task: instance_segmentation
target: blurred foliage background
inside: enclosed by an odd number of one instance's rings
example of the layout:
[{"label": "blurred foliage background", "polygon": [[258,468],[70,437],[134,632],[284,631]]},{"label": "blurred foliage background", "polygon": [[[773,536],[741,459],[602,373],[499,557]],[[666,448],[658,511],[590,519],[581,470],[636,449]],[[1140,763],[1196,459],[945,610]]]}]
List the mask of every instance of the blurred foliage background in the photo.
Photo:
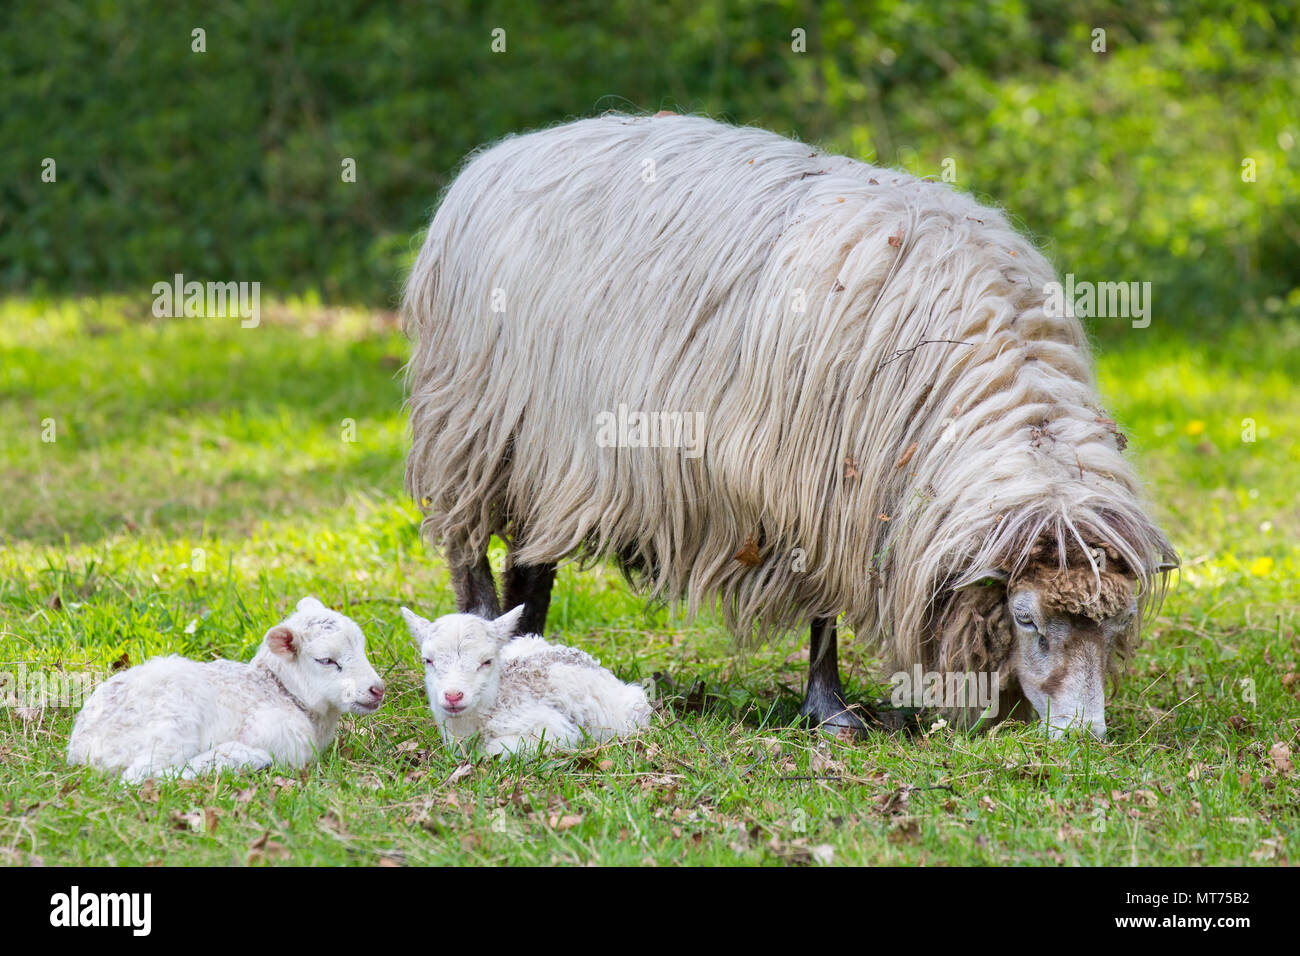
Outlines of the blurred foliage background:
[{"label": "blurred foliage background", "polygon": [[[1008,210],[1063,270],[1094,281],[1152,281],[1158,319],[1192,334],[1300,307],[1300,33],[1295,2],[1087,2],[1036,0],[920,4],[899,0],[859,3],[583,0],[541,5],[463,0],[215,3],[200,10],[145,0],[9,0],[0,11],[0,278],[7,290],[39,295],[110,291],[148,296],[151,283],[183,271],[187,278],[262,281],[263,295],[318,294],[327,301],[390,307],[436,197],[469,151],[506,134],[608,110],[700,112],[781,132],[866,160],[936,177],[951,158],[957,186]],[[40,180],[45,157],[57,161],[57,183]],[[356,160],[356,183],[341,181],[343,158]],[[193,29],[206,30],[206,53],[191,52]],[[491,51],[492,30],[506,30],[506,52]],[[806,53],[792,50],[795,29],[806,31]],[[1105,52],[1094,51],[1096,29],[1105,30]],[[1254,182],[1243,180],[1243,161],[1254,163]]]}]

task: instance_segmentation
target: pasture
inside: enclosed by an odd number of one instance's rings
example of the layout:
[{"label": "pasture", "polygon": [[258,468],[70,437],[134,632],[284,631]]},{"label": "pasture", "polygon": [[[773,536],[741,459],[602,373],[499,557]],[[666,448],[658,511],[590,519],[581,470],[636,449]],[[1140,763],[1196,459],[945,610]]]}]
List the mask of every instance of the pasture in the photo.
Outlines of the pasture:
[{"label": "pasture", "polygon": [[153,318],[147,299],[14,296],[0,306],[0,673],[97,674],[162,653],[249,659],[265,630],[301,597],[312,593],[358,620],[391,693],[376,717],[347,717],[339,740],[315,767],[290,775],[274,771],[133,788],[63,763],[74,708],[14,698],[0,709],[0,862],[8,864],[827,864],[1272,864],[1294,861],[1300,848],[1300,637],[1300,516],[1295,483],[1300,464],[1300,322],[1240,317],[1212,334],[1116,326],[1098,331],[1101,390],[1149,484],[1156,511],[1183,557],[1183,569],[1107,708],[1109,738],[1048,740],[1027,724],[970,734],[888,706],[887,677],[869,645],[842,634],[841,665],[850,699],[871,706],[881,718],[866,740],[838,741],[795,725],[808,658],[803,634],[741,652],[708,614],[690,622],[644,605],[612,568],[562,569],[551,610],[550,635],[588,650],[625,679],[655,678],[659,709],[653,729],[634,741],[542,760],[460,763],[443,749],[425,702],[418,656],[397,611],[403,603],[430,617],[454,609],[444,565],[418,541],[418,513],[400,490],[406,441],[399,374],[408,350],[392,313],[325,306],[310,298],[264,305],[260,326],[243,329],[237,318]]}]

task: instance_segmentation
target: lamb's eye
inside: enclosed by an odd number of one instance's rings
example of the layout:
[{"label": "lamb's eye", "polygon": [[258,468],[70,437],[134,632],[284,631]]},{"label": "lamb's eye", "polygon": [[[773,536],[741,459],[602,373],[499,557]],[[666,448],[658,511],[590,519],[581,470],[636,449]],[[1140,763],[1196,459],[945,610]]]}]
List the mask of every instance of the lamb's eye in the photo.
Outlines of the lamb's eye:
[{"label": "lamb's eye", "polygon": [[479,666],[479,670],[481,670],[490,667],[493,661],[489,659],[481,662]]},{"label": "lamb's eye", "polygon": [[424,662],[426,666],[432,667],[434,665],[434,661],[428,658],[424,658]]},{"label": "lamb's eye", "polygon": [[332,666],[341,671],[342,669],[336,660],[329,658],[323,659],[316,659],[316,662],[324,666]]},{"label": "lamb's eye", "polygon": [[1015,617],[1016,624],[1021,627],[1028,630],[1036,630],[1036,625],[1031,617],[1017,614]]}]

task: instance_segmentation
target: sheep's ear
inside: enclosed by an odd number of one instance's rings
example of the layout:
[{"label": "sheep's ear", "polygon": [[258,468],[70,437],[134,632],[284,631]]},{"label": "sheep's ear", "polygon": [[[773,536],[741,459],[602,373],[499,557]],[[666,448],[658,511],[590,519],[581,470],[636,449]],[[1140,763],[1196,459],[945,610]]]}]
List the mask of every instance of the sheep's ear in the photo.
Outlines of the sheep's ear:
[{"label": "sheep's ear", "polygon": [[320,611],[329,609],[319,600],[313,596],[307,596],[300,600],[296,606],[296,610],[301,611]]},{"label": "sheep's ear", "polygon": [[422,627],[429,622],[413,612],[409,609],[403,606],[400,610],[410,633],[418,641],[421,635]]},{"label": "sheep's ear", "polygon": [[1009,573],[1001,569],[994,568],[984,570],[979,574],[971,579],[969,583],[956,590],[976,587],[1003,586],[1009,581]]},{"label": "sheep's ear", "polygon": [[265,644],[275,655],[291,660],[297,657],[299,646],[299,641],[297,636],[290,627],[285,624],[278,624],[267,632],[264,639]]},{"label": "sheep's ear", "polygon": [[519,621],[525,609],[525,605],[521,604],[497,618],[491,623],[491,629],[498,640],[504,643],[517,634]]}]

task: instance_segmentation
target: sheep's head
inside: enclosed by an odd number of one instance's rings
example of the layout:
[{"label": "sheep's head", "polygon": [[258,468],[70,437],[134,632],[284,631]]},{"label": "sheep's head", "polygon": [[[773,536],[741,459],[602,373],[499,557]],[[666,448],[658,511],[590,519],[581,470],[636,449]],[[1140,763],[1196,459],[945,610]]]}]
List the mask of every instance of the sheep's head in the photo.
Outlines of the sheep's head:
[{"label": "sheep's head", "polygon": [[[946,668],[962,670],[973,664],[976,669],[996,670],[1001,676],[1002,694],[1018,690],[1054,737],[1072,729],[1086,730],[1100,739],[1105,735],[1105,690],[1108,678],[1117,672],[1137,637],[1137,581],[1113,550],[1103,544],[1090,549],[1091,562],[1076,548],[1062,568],[1052,548],[1050,560],[1042,547],[1014,577],[998,571],[988,575],[993,587],[971,589],[951,606],[940,629],[940,652]],[[1003,699],[998,716],[1005,717],[1015,709],[1015,704]]]},{"label": "sheep's head", "polygon": [[426,688],[432,712],[439,722],[468,723],[495,702],[500,680],[499,651],[515,634],[525,606],[521,605],[494,620],[489,620],[470,614],[451,614],[431,622],[402,607],[402,614],[414,639],[420,647],[424,662]]},{"label": "sheep's head", "polygon": [[372,713],[378,709],[384,695],[384,684],[366,657],[364,635],[356,623],[344,615],[330,609],[313,597],[306,597],[297,604],[294,614],[268,631],[263,642],[262,661],[309,710],[316,713]]},{"label": "sheep's head", "polygon": [[1105,684],[1133,641],[1137,621],[1136,578],[1107,568],[1106,550],[1097,547],[1093,554],[1099,565],[1099,574],[1094,574],[1091,567],[1035,565],[1009,583],[1006,601],[1015,638],[1012,665],[1021,691],[1054,736],[1073,728],[1085,729],[1100,739],[1105,735]]}]

